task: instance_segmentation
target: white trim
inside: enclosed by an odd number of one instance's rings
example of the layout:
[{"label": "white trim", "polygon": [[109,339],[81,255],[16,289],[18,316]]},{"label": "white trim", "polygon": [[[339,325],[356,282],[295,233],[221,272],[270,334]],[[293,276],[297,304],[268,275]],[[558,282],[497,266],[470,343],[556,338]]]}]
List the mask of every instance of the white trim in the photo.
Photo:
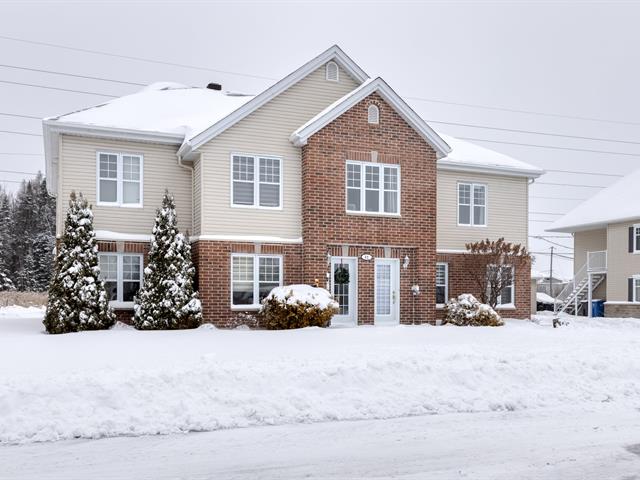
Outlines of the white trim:
[{"label": "white trim", "polygon": [[258,243],[274,243],[297,244],[303,243],[303,239],[301,237],[293,238],[273,236],[251,235],[199,235],[195,236],[189,237],[190,242],[203,241],[232,241]]},{"label": "white trim", "polygon": [[279,286],[283,286],[283,279],[284,275],[283,266],[283,256],[278,254],[262,254],[240,253],[232,253],[230,257],[230,303],[231,309],[236,311],[251,310],[258,310],[261,306],[260,302],[246,305],[235,305],[233,302],[233,286],[234,282],[233,277],[233,259],[237,257],[248,257],[253,258],[253,300],[259,299],[259,258],[277,258],[279,261]]},{"label": "white trim", "polygon": [[[99,252],[99,264],[100,262],[100,257],[116,257],[116,272],[117,276],[116,280],[116,300],[109,301],[110,306],[117,308],[129,308],[133,307],[134,301],[123,301],[123,287],[125,281],[123,275],[123,259],[125,256],[130,257],[138,257],[140,261],[140,269],[139,288],[142,288],[144,277],[144,258],[143,254],[124,252]],[[130,283],[134,283],[136,281],[125,280]],[[114,280],[103,280],[103,282],[112,281]]]},{"label": "white trim", "polygon": [[[389,217],[401,217],[401,166],[397,164],[378,163],[352,160],[346,160],[344,169],[345,181],[345,212],[350,215],[386,216]],[[384,212],[384,194],[386,191],[393,192],[393,190],[384,190],[384,168],[392,168],[397,170],[397,206],[397,212]],[[366,210],[366,167],[377,167],[379,175],[378,199],[379,209],[377,212]],[[351,189],[355,190],[357,188],[348,186],[348,165],[359,165],[360,169],[360,204],[361,210],[349,210],[348,199],[348,190]],[[368,191],[374,191],[372,188]]]},{"label": "white trim", "polygon": [[[505,304],[497,303],[496,305],[496,309],[516,309],[515,302],[515,296],[516,292],[515,287],[515,267],[512,265],[501,265],[500,268],[511,268],[512,272],[511,285],[507,286],[511,288],[511,302]],[[499,303],[500,298],[496,299]],[[504,288],[501,293],[504,292]]]},{"label": "white trim", "polygon": [[[284,162],[283,157],[276,155],[268,155],[233,152],[230,155],[230,208],[244,208],[270,210],[283,210],[284,170]],[[235,204],[233,196],[233,186],[234,182],[233,173],[233,164],[235,156],[253,158],[254,162],[254,177],[253,184],[254,188],[253,205]],[[260,199],[260,182],[259,178],[260,172],[260,159],[269,159],[278,160],[279,164],[279,206],[275,207],[263,206],[259,205]],[[248,180],[244,183],[250,183]]]},{"label": "white trim", "polygon": [[510,176],[532,178],[537,178],[546,173],[544,170],[538,169],[527,169],[493,165],[482,165],[467,163],[449,159],[445,157],[438,160],[437,163],[437,169],[448,171],[456,171],[481,173],[504,176]]},{"label": "white trim", "polygon": [[[456,205],[457,227],[471,227],[484,228],[488,227],[488,185],[484,183],[464,181],[458,181],[456,184]],[[470,202],[468,205],[470,208],[470,223],[466,224],[460,223],[460,185],[466,185],[470,186]],[[475,224],[474,209],[476,206],[475,201],[474,190],[476,186],[484,188],[484,197],[485,201],[484,205],[484,224]]]},{"label": "white trim", "polygon": [[470,252],[466,250],[456,249],[436,249],[436,253],[451,254],[469,254]]},{"label": "white trim", "polygon": [[630,301],[607,301],[603,303],[606,305],[640,305],[640,302],[636,301],[628,302]]},{"label": "white trim", "polygon": [[636,254],[640,253],[640,246],[638,243],[638,238],[639,234],[638,230],[640,230],[640,224],[637,223],[632,225],[633,231],[633,251],[632,253]]},{"label": "white trim", "polygon": [[[331,325],[346,326],[356,326],[358,323],[358,257],[346,256],[332,256],[330,260],[330,276],[328,290],[333,297],[334,293],[334,265],[347,261],[352,262],[354,269],[350,276],[350,296],[354,298],[352,303],[350,298],[349,313],[350,320],[344,319],[345,315],[341,315],[337,314],[332,318]],[[335,318],[336,322],[333,321]]]},{"label": "white trim", "polygon": [[[340,81],[339,76],[339,69],[338,64],[334,61],[330,61],[325,64],[325,80],[334,82],[338,82]],[[334,67],[335,67],[335,79],[331,78],[330,79],[329,70],[330,65]]]},{"label": "white trim", "polygon": [[[96,206],[127,208],[143,208],[143,182],[144,160],[144,155],[140,153],[110,151],[106,150],[96,150]],[[101,201],[100,183],[101,179],[100,174],[100,155],[116,155],[116,202],[111,202]],[[124,203],[123,194],[124,196],[124,186],[123,171],[124,167],[123,160],[123,156],[137,157],[140,163],[139,170],[139,178],[138,182],[129,182],[139,184],[139,203]],[[113,181],[111,178],[107,181]]]},{"label": "white trim", "polygon": [[[436,308],[443,308],[448,300],[449,288],[449,266],[448,262],[436,262],[436,277],[435,281],[436,291],[438,286],[442,286],[443,285],[438,285],[437,280],[437,267],[444,264],[445,270],[445,285],[444,283],[445,292],[444,296],[445,302],[443,303],[438,303],[436,298]],[[437,298],[437,293],[436,296]]]},{"label": "white trim", "polygon": [[229,128],[286,90],[329,61],[334,61],[360,84],[369,78],[367,74],[336,45],[334,45],[287,76],[282,79],[224,118],[189,140],[185,141],[178,152],[182,156],[187,155]]},{"label": "white trim", "polygon": [[449,145],[419,116],[411,108],[381,77],[366,82],[326,108],[291,134],[290,141],[296,146],[301,147],[305,145],[310,137],[322,128],[337,118],[372,93],[376,92],[411,126],[441,155],[445,155],[451,152]]},{"label": "white trim", "polygon": [[96,240],[103,241],[130,241],[151,242],[153,239],[153,235],[149,234],[142,234],[126,233],[116,232],[105,230],[94,230]]},{"label": "white trim", "polygon": [[[396,258],[375,258],[374,263],[374,325],[396,325],[400,324],[400,302],[401,298],[400,291],[400,260]],[[390,277],[391,301],[389,319],[381,319],[384,315],[378,314],[377,309],[377,271],[380,264],[388,264],[391,266]]]}]

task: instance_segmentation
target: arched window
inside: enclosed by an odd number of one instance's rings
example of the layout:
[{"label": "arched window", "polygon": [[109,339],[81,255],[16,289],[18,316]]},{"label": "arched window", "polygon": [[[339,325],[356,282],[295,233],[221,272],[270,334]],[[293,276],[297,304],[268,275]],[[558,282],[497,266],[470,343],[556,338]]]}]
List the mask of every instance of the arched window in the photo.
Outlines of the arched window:
[{"label": "arched window", "polygon": [[368,123],[371,124],[378,124],[379,122],[379,109],[376,105],[372,104],[368,106]]},{"label": "arched window", "polygon": [[326,64],[326,80],[331,81],[339,81],[338,65],[335,62],[331,61]]}]

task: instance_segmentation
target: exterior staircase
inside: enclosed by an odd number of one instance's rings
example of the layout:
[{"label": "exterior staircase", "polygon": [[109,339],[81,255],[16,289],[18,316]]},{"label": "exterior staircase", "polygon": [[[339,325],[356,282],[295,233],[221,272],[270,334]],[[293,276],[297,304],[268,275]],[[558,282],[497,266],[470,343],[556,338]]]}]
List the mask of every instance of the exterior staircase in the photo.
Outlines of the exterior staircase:
[{"label": "exterior staircase", "polygon": [[567,284],[557,297],[557,303],[555,307],[555,313],[566,312],[575,316],[583,301],[590,299],[593,291],[603,282],[606,277],[607,271],[607,251],[599,251],[597,252],[587,252],[587,261],[575,275],[573,279]]}]

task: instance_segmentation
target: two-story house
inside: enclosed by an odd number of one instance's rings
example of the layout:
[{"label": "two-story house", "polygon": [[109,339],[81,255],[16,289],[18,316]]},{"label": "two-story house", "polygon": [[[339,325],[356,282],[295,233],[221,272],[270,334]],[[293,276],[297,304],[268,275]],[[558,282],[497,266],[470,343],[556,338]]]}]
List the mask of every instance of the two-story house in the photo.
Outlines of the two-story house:
[{"label": "two-story house", "polygon": [[559,295],[560,311],[592,315],[591,300],[606,300],[604,307],[604,316],[615,317],[640,317],[640,207],[637,200],[637,190],[640,179],[640,170],[637,170],[597,193],[554,222],[546,231],[571,233],[574,238],[574,277]]},{"label": "two-story house", "polygon": [[[48,185],[58,201],[58,234],[62,229],[65,205],[71,191],[81,191],[93,204],[101,267],[113,304],[123,317],[130,316],[133,298],[143,279],[143,268],[155,212],[166,187],[175,195],[180,229],[189,232],[205,320],[223,326],[236,316],[257,311],[261,300],[274,286],[297,283],[325,285],[339,302],[340,310],[333,322],[347,325],[435,322],[446,299],[465,292],[476,293],[461,260],[468,241],[502,237],[517,243],[527,244],[528,184],[543,172],[538,168],[486,149],[437,133],[381,78],[372,79],[337,46],[332,47],[254,97],[225,92],[215,83],[199,89],[168,83],[154,84],[139,92],[85,110],[44,120]],[[513,285],[503,293],[500,307],[510,318],[530,315],[530,272],[528,267],[515,270]]]}]

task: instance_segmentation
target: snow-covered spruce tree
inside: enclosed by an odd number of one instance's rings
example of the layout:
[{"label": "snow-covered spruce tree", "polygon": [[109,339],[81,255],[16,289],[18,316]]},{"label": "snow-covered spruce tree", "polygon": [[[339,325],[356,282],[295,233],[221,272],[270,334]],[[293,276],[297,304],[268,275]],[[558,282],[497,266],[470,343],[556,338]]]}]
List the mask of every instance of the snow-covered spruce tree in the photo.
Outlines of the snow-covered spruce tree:
[{"label": "snow-covered spruce tree", "polygon": [[169,193],[165,192],[161,208],[158,210],[153,229],[153,239],[148,258],[148,264],[144,271],[144,284],[135,298],[134,311],[134,324],[137,329],[151,330],[156,329],[178,329],[197,328],[202,322],[201,304],[194,289],[194,280],[195,270],[191,258],[191,248],[187,238],[178,231],[174,199]]},{"label": "snow-covered spruce tree", "polygon": [[47,232],[36,235],[32,242],[31,249],[25,261],[27,268],[31,273],[30,285],[30,289],[34,291],[41,292],[46,291],[49,285],[52,273],[53,255],[55,240],[54,236]]},{"label": "snow-covered spruce tree", "polygon": [[107,329],[115,323],[115,315],[109,307],[108,300],[98,263],[98,251],[93,228],[93,213],[82,193],[77,196],[72,192],[66,217],[64,231],[58,247],[54,274],[49,288],[47,309],[43,323],[48,333],[63,333],[87,330]]}]

